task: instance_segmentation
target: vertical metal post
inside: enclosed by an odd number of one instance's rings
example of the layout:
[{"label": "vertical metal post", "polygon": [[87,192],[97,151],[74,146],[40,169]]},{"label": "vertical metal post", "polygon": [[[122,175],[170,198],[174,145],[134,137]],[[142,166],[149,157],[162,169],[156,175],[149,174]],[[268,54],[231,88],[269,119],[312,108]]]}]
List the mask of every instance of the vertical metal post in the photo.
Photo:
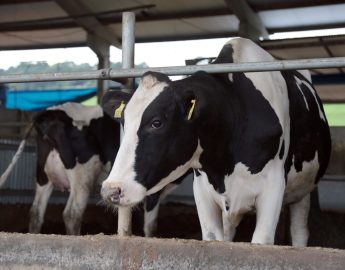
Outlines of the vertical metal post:
[{"label": "vertical metal post", "polygon": [[[135,35],[135,13],[133,12],[124,12],[122,16],[122,68],[133,68],[134,66],[134,57]],[[126,90],[133,91],[134,81],[133,79],[128,79],[126,86]]]},{"label": "vertical metal post", "polygon": [[[131,12],[124,12],[122,15],[122,68],[134,68],[134,55],[135,37],[135,33],[134,29],[135,25],[135,13]],[[119,207],[118,212],[118,235],[124,236],[132,234],[132,213],[130,207]],[[129,92],[133,92],[134,83],[134,79],[128,78],[127,82],[125,86],[125,91]],[[123,136],[123,128],[121,128],[120,135],[121,141]]]}]

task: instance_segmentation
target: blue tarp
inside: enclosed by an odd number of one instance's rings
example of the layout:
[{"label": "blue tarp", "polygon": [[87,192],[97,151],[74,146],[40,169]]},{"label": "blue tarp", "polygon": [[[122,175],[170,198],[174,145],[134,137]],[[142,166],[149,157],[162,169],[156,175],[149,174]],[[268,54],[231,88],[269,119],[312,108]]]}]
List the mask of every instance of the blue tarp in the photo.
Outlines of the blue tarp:
[{"label": "blue tarp", "polygon": [[96,94],[96,88],[85,88],[83,89],[68,89],[60,90],[62,89],[50,90],[38,90],[18,91],[7,89],[5,92],[5,96],[3,104],[5,108],[10,109],[15,109],[37,111],[45,109],[51,106],[61,104],[68,101],[81,102],[90,98]]}]

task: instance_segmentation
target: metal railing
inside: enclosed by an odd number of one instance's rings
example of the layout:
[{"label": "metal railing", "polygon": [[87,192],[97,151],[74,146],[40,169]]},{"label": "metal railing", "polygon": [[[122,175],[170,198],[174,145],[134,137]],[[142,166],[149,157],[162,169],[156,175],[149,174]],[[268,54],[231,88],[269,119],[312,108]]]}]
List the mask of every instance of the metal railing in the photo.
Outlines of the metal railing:
[{"label": "metal railing", "polygon": [[332,68],[338,68],[345,67],[345,57],[336,57],[332,58],[322,58],[310,59],[288,60],[260,62],[255,62],[224,64],[197,65],[185,66],[156,67],[148,68],[139,68],[103,69],[94,71],[67,73],[48,73],[26,74],[4,75],[0,77],[0,83],[40,82],[47,81],[87,80],[94,79],[106,79],[129,78],[138,77],[142,76],[145,72],[150,71],[160,72],[169,76],[178,75],[190,75],[201,70],[210,73],[250,72],[257,72],[283,70],[319,69]]}]

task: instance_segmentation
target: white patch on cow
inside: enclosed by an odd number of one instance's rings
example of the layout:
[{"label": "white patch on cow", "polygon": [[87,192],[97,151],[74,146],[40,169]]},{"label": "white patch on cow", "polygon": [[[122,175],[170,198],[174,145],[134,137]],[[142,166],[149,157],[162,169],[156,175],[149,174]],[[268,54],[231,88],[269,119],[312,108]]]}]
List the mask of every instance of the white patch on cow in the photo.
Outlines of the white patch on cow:
[{"label": "white patch on cow", "polygon": [[298,86],[299,91],[303,98],[307,109],[309,112],[309,106],[306,98],[301,88],[301,80],[299,80],[295,75],[296,82],[297,88]]},{"label": "white patch on cow", "polygon": [[205,172],[199,171],[200,175],[198,176],[194,173],[193,191],[198,213],[199,220],[202,232],[202,239],[211,241],[214,240],[223,240],[224,238],[220,204],[222,199],[222,195],[221,195],[214,190],[213,186],[209,183],[208,178]]},{"label": "white patch on cow", "polygon": [[77,162],[75,167],[72,169],[67,169],[66,172],[71,186],[70,190],[70,194],[65,208],[63,212],[63,216],[66,228],[66,233],[72,235],[76,235],[80,234],[81,223],[82,217],[86,207],[89,197],[90,193],[94,187],[96,181],[101,171],[103,164],[101,163],[99,155],[94,155],[86,163],[82,164]]},{"label": "white patch on cow", "polygon": [[228,77],[231,82],[235,81],[233,79],[233,73],[228,73]]},{"label": "white patch on cow", "polygon": [[61,105],[55,106],[48,108],[48,110],[60,110],[64,111],[67,115],[73,119],[73,125],[77,127],[80,130],[85,126],[89,125],[92,119],[96,119],[101,117],[103,116],[103,112],[102,108],[98,105],[94,106],[86,106],[78,103],[68,102]]},{"label": "white patch on cow", "polygon": [[[277,157],[275,159],[268,162],[265,166],[262,171],[256,174],[252,174],[244,164],[240,163],[236,164],[234,171],[231,175],[226,175],[224,180],[225,184],[225,192],[220,195],[208,181],[206,174],[202,172],[201,177],[194,180],[194,193],[201,225],[203,232],[203,239],[207,240],[211,240],[210,236],[215,236],[214,239],[221,240],[225,237],[231,241],[236,228],[244,214],[255,209],[257,210],[257,224],[252,241],[254,243],[273,243],[274,237],[274,233],[279,217],[285,185],[283,170],[284,162]],[[229,226],[229,228],[222,227],[225,225]]]},{"label": "white patch on cow", "polygon": [[121,188],[121,192],[123,193],[120,204],[129,205],[139,202],[145,197],[146,190],[142,185],[135,181],[136,174],[134,170],[135,154],[139,139],[137,134],[141,121],[143,113],[150,104],[164,89],[167,85],[167,83],[158,81],[155,77],[148,75],[143,77],[138,88],[133,95],[126,107],[125,112],[125,116],[124,135],[112,169],[106,181],[103,182],[103,188]]},{"label": "white patch on cow", "polygon": [[308,239],[309,235],[308,224],[308,216],[310,208],[310,194],[307,194],[305,197],[298,202],[289,205],[290,211],[290,217],[291,221],[290,230],[292,241],[292,245],[295,246],[303,247],[307,246]]},{"label": "white patch on cow", "polygon": [[198,141],[198,144],[196,149],[193,155],[190,160],[189,159],[186,163],[179,166],[174,170],[169,173],[169,175],[159,181],[155,186],[148,190],[147,189],[146,195],[150,195],[155,193],[162,189],[170,183],[182,176],[185,172],[186,173],[188,169],[192,168],[196,169],[201,168],[201,165],[199,161],[199,158],[203,150],[200,144],[200,141]]},{"label": "white patch on cow", "polygon": [[320,118],[325,122],[326,122],[326,118],[324,114],[323,113],[317,98],[316,95],[315,91],[311,85],[308,81],[301,80],[295,76],[295,78],[298,84],[301,85],[303,84],[308,87],[309,90],[312,94],[315,100],[315,102],[318,108]]},{"label": "white patch on cow", "polygon": [[47,175],[49,179],[53,184],[56,187],[62,191],[71,189],[70,188],[70,182],[67,175],[66,170],[58,152],[55,148],[48,154],[44,168],[44,170]]},{"label": "white patch on cow", "polygon": [[309,82],[312,82],[312,79],[311,74],[309,70],[298,70],[298,72],[304,76]]},{"label": "white patch on cow", "polygon": [[292,162],[292,166],[287,176],[287,185],[285,190],[284,199],[284,203],[291,203],[296,202],[300,200],[307,194],[311,192],[315,186],[315,181],[316,177],[319,167],[318,153],[316,151],[313,160],[309,161],[304,161],[302,164],[302,170],[298,173],[293,165],[294,163],[294,157]]},{"label": "white patch on cow", "polygon": [[80,234],[81,220],[91,191],[95,185],[103,166],[98,155],[94,155],[85,164],[76,163],[76,166],[72,169],[66,169],[63,164],[59,154],[54,148],[48,155],[44,168],[44,170],[47,175],[48,183],[44,185],[37,185],[36,189],[34,202],[30,211],[30,220],[29,231],[33,233],[39,233],[43,222],[44,215],[48,201],[54,186],[63,190],[69,189],[70,193],[63,215],[67,234]]},{"label": "white patch on cow", "polygon": [[144,229],[145,237],[152,237],[155,232],[157,228],[157,217],[158,215],[160,202],[158,202],[153,209],[149,211],[145,211],[144,216]]}]

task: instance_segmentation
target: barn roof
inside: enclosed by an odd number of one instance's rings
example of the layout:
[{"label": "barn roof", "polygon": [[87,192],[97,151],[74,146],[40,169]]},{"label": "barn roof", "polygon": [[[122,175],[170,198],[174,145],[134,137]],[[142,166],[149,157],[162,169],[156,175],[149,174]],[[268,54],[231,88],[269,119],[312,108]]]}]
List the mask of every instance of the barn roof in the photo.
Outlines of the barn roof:
[{"label": "barn roof", "polygon": [[[239,21],[246,21],[250,24],[258,24],[260,29],[268,34],[279,32],[336,28],[345,27],[345,1],[331,0],[251,0],[244,1],[228,0],[176,0],[172,1],[152,0],[118,0],[114,1],[104,0],[1,0],[0,4],[0,50],[81,46],[87,46],[87,33],[95,34],[115,46],[121,47],[121,12],[126,11],[134,11],[136,15],[136,42],[144,42],[178,40],[237,36],[241,30]],[[259,43],[268,50],[279,59],[311,58],[345,56],[345,36],[328,36],[322,37],[282,40],[264,40]],[[328,70],[316,70],[315,73],[344,73],[344,69],[330,69]],[[244,10],[235,3],[246,2],[250,10]]]}]

